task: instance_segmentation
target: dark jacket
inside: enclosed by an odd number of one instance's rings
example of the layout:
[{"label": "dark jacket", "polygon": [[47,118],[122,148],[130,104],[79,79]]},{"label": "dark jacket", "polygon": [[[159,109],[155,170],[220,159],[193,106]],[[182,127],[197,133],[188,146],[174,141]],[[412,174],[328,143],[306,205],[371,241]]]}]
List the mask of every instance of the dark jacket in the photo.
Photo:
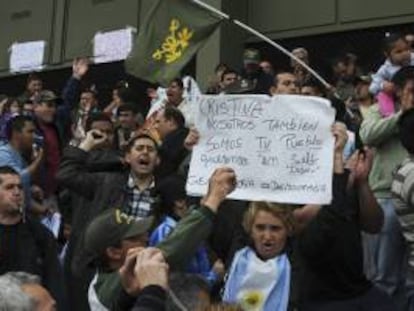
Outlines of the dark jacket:
[{"label": "dark jacket", "polygon": [[[62,100],[58,101],[55,118],[54,122],[48,126],[55,132],[58,139],[59,150],[57,151],[60,153],[65,145],[69,142],[71,135],[70,131],[71,117],[71,111],[78,101],[80,85],[80,81],[72,77],[67,82],[62,94]],[[48,156],[48,147],[45,141],[45,134],[35,116],[34,120],[36,129],[35,134],[35,144],[44,149],[45,158]],[[46,176],[47,172],[46,161],[42,161],[39,171],[35,179],[37,184],[39,184],[44,190],[46,183]]]},{"label": "dark jacket", "polygon": [[189,152],[184,146],[184,141],[188,134],[189,130],[184,127],[177,129],[166,136],[159,150],[161,161],[159,166],[156,171],[157,178],[162,178],[174,173],[176,173],[180,165],[187,156]]},{"label": "dark jacket", "polygon": [[165,311],[166,309],[167,292],[159,286],[151,285],[144,288],[139,294],[136,301],[132,311]]},{"label": "dark jacket", "polygon": [[12,271],[23,271],[37,275],[41,278],[43,287],[45,286],[57,303],[58,310],[66,310],[66,298],[64,286],[63,274],[58,260],[57,245],[53,235],[41,224],[36,220],[26,217],[25,222],[21,222],[15,225],[0,225],[0,275]]},{"label": "dark jacket", "polygon": [[300,279],[301,297],[304,302],[343,300],[357,297],[366,293],[372,286],[371,282],[365,277],[363,269],[363,255],[361,241],[360,225],[358,220],[359,208],[358,202],[354,196],[348,194],[346,190],[347,180],[347,174],[334,175],[333,186],[333,202],[328,206],[323,206],[319,213],[308,225],[298,238],[298,245],[303,264],[303,274]]},{"label": "dark jacket", "polygon": [[[156,247],[161,250],[165,257],[171,271],[183,271],[191,259],[202,242],[205,241],[214,228],[215,216],[208,208],[202,206],[193,211],[179,222],[175,230],[164,240]],[[128,296],[122,288],[118,271],[107,273],[98,271],[98,281],[100,281],[100,286],[95,289],[98,299],[103,305],[113,311],[118,311],[129,310],[132,306],[136,298]]]},{"label": "dark jacket", "polygon": [[114,202],[122,199],[124,190],[121,185],[126,185],[127,175],[120,161],[119,155],[116,151],[108,150],[95,150],[87,152],[75,147],[69,146],[64,152],[57,178],[61,187],[66,189],[66,215],[71,215],[72,232],[69,241],[64,264],[65,275],[72,310],[88,310],[87,291],[90,282],[96,270],[87,267],[88,259],[84,256],[83,243],[85,230],[90,221],[102,211],[113,206]]}]

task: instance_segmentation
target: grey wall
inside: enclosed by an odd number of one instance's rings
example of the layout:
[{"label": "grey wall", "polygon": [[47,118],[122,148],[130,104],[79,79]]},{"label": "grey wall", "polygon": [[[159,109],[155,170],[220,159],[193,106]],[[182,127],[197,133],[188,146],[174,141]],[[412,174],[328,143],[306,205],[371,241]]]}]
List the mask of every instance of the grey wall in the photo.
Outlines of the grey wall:
[{"label": "grey wall", "polygon": [[[0,77],[9,75],[8,70],[9,48],[12,43],[18,41],[43,40],[47,41],[47,45],[45,59],[49,69],[69,66],[71,58],[82,55],[92,55],[92,40],[95,32],[119,29],[128,26],[139,28],[140,22],[154,0],[0,0],[2,4],[0,12]],[[414,22],[414,1],[410,0],[288,0],[205,0],[205,1],[260,30],[274,39],[285,38],[396,24]],[[233,66],[240,63],[244,43],[258,40],[231,25],[223,25],[212,37],[197,57],[197,72],[202,85],[206,85],[206,77],[212,74],[213,67],[221,60]]]},{"label": "grey wall", "polygon": [[414,22],[414,1],[410,0],[317,0],[308,1],[304,0],[291,0],[287,1],[277,0],[248,0],[248,22],[273,38],[285,38],[326,33],[349,30],[407,23]]}]

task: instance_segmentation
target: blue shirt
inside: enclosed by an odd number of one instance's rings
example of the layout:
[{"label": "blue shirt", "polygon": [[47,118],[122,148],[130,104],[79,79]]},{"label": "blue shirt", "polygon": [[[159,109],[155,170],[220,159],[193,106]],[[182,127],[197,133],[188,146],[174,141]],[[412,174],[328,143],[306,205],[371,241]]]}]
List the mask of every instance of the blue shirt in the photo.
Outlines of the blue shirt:
[{"label": "blue shirt", "polygon": [[[186,272],[190,273],[199,274],[206,279],[211,286],[217,281],[218,275],[212,270],[211,265],[208,258],[207,251],[205,247],[202,246],[198,248],[196,253],[187,267]],[[151,246],[155,246],[169,235],[173,231],[177,224],[177,221],[172,218],[173,217],[166,216],[163,221],[152,233],[150,237],[149,244]]]}]

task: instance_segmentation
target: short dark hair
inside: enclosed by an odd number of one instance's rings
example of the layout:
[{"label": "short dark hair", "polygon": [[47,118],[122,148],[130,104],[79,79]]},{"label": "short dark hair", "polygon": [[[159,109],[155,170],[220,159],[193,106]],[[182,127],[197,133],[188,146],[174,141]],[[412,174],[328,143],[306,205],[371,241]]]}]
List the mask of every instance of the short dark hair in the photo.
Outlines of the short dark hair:
[{"label": "short dark hair", "polygon": [[121,105],[120,105],[117,111],[117,116],[119,116],[121,112],[132,112],[133,114],[137,114],[137,109],[135,104],[131,102],[127,102],[129,103],[125,103]]},{"label": "short dark hair", "polygon": [[180,110],[176,108],[171,106],[167,106],[163,111],[163,114],[165,119],[170,121],[171,120],[179,127],[177,128],[181,128],[185,126],[185,118],[181,111]]},{"label": "short dark hair", "polygon": [[98,93],[94,87],[87,87],[83,89],[82,88],[81,94],[84,93],[88,93],[92,94],[95,99],[97,99]]},{"label": "short dark hair", "polygon": [[6,125],[6,136],[8,141],[10,141],[14,132],[22,132],[22,131],[25,126],[27,122],[34,122],[32,118],[30,116],[22,115],[18,115],[9,120]]},{"label": "short dark hair", "polygon": [[225,70],[224,70],[220,78],[221,81],[223,81],[224,77],[229,74],[236,74],[234,75],[238,76],[238,72],[237,71],[230,68],[229,68]]},{"label": "short dark hair", "polygon": [[23,105],[22,104],[17,98],[13,97],[8,97],[6,103],[4,105],[4,112],[10,112],[10,108],[13,103],[16,101],[21,109]]},{"label": "short dark hair", "polygon": [[156,149],[157,153],[159,152],[159,146],[157,141],[150,135],[145,133],[142,133],[132,138],[128,143],[125,150],[126,153],[130,152],[136,141],[140,139],[148,139],[152,141],[153,142]]},{"label": "short dark hair", "polygon": [[172,79],[169,84],[170,86],[172,83],[176,83],[181,89],[184,89],[184,85],[182,79],[177,77],[177,78]]},{"label": "short dark hair", "polygon": [[33,81],[42,81],[42,79],[35,73],[30,73],[27,78],[26,83],[27,84],[28,84]]},{"label": "short dark hair", "polygon": [[176,174],[172,174],[162,179],[156,186],[156,191],[159,196],[159,203],[154,211],[155,215],[160,219],[166,215],[173,215],[173,210],[175,201],[187,198],[185,189],[186,181],[184,177]]},{"label": "short dark hair", "polygon": [[0,184],[3,182],[1,175],[19,175],[19,173],[13,168],[9,166],[0,166]]},{"label": "short dark hair", "polygon": [[[183,273],[172,273],[169,277],[169,286],[171,290],[187,310],[194,310],[198,309],[200,300],[198,295],[200,291],[205,291],[203,292],[210,293],[210,289],[207,282],[200,276],[195,274]],[[174,300],[172,299],[166,303],[170,306],[174,306]]]},{"label": "short dark hair", "polygon": [[99,121],[109,122],[112,126],[113,124],[111,118],[107,114],[100,112],[93,112],[95,113],[91,113],[87,118],[85,126],[85,130],[86,132],[90,131],[93,123]]},{"label": "short dark hair", "polygon": [[414,80],[414,66],[405,66],[400,69],[396,72],[392,78],[392,82],[393,82],[397,89],[402,89],[406,85],[407,81],[412,80]]},{"label": "short dark hair", "polygon": [[274,82],[273,80],[274,86],[277,86],[279,82],[278,79],[278,75],[283,74],[290,74],[294,75],[294,73],[290,70],[280,70],[276,72],[274,76]]},{"label": "short dark hair", "polygon": [[302,84],[301,87],[310,87],[317,90],[323,97],[325,94],[325,87],[322,85],[323,84],[314,78],[309,78],[311,79],[305,79]]},{"label": "short dark hair", "polygon": [[398,123],[399,127],[399,134],[400,140],[403,146],[410,154],[414,154],[414,141],[413,137],[414,129],[414,109],[410,109],[406,111],[401,115],[401,116]]},{"label": "short dark hair", "polygon": [[225,70],[229,68],[229,66],[225,63],[218,63],[220,64],[216,65],[215,70],[215,72],[219,72],[217,71],[222,70],[224,69]]},{"label": "short dark hair", "polygon": [[400,40],[402,40],[406,42],[405,36],[403,34],[399,33],[392,33],[384,37],[382,44],[383,50],[387,55],[391,53],[391,51],[394,47],[396,42]]}]

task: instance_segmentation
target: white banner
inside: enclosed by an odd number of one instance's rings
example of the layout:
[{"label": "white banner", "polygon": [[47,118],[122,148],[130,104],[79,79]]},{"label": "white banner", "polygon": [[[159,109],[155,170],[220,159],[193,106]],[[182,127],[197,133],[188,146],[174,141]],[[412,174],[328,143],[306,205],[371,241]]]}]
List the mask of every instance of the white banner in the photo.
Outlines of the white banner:
[{"label": "white banner", "polygon": [[94,42],[94,63],[107,63],[126,59],[126,58],[132,49],[133,39],[133,35],[136,30],[132,27],[128,27],[128,28],[106,32],[99,32],[95,34],[93,44]]},{"label": "white banner", "polygon": [[13,43],[10,49],[9,70],[14,73],[19,72],[24,72],[40,70],[43,68],[44,56],[45,51],[46,43],[45,41],[29,41],[31,42]]},{"label": "white banner", "polygon": [[331,132],[331,127],[334,121],[335,112],[329,101],[321,98],[290,95],[282,95],[271,97],[263,95],[219,95],[217,96],[203,96],[195,106],[196,125],[201,137],[199,144],[194,148],[187,183],[187,190],[189,194],[203,195],[207,192],[208,180],[215,168],[225,166],[233,167],[237,175],[238,184],[236,189],[228,198],[252,201],[263,201],[300,204],[329,204],[332,198],[332,179],[334,139]]}]

